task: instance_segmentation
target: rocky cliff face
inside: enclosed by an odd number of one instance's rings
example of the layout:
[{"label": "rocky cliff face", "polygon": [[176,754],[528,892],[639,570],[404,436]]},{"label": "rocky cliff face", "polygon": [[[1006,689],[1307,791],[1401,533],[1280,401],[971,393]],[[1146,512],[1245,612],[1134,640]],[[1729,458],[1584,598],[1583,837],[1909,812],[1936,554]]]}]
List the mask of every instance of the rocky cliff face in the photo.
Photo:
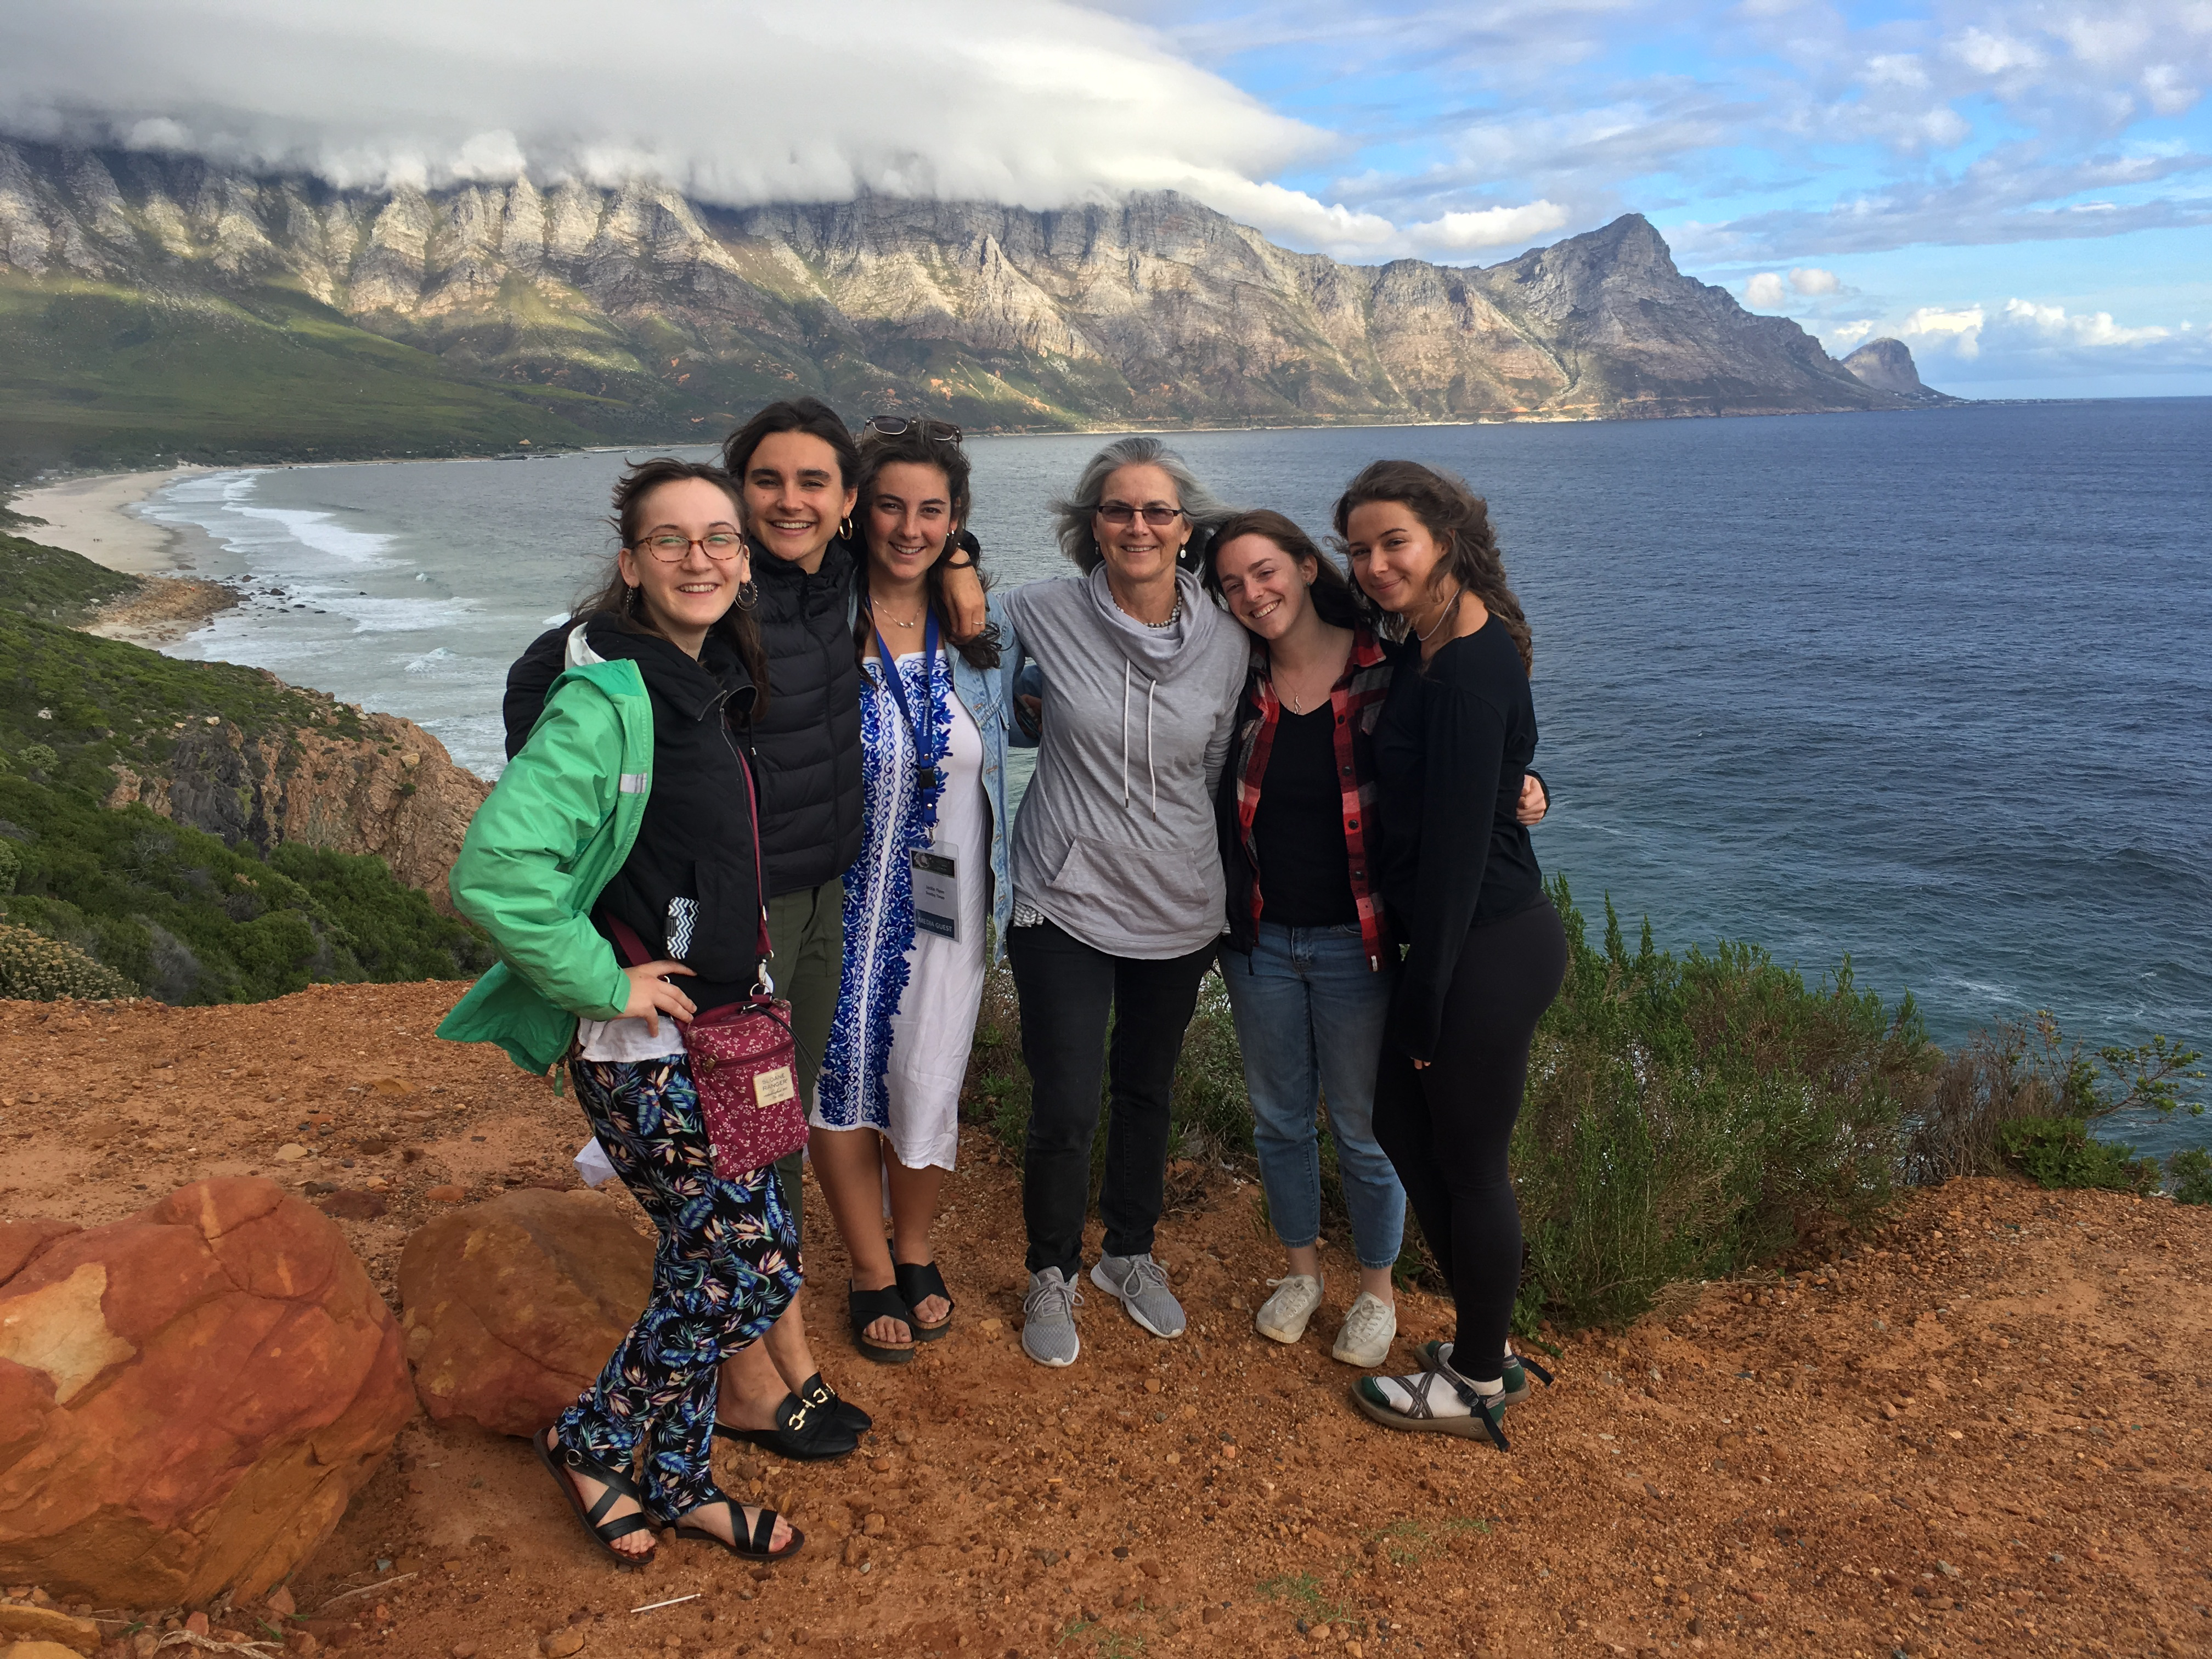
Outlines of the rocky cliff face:
[{"label": "rocky cliff face", "polygon": [[0,276],[31,307],[94,283],[150,297],[167,326],[252,327],[258,295],[307,295],[329,321],[428,353],[448,377],[545,392],[544,413],[610,432],[659,434],[717,424],[772,396],[811,390],[850,408],[933,410],[977,427],[1615,416],[1899,408],[1899,395],[1849,374],[1790,321],[1747,314],[1723,291],[1682,276],[1654,228],[1637,215],[1496,267],[1457,269],[1407,259],[1370,268],[1287,251],[1198,203],[1169,192],[1054,212],[901,198],[719,210],[659,185],[466,186],[434,193],[337,191],[309,178],[232,174],[191,160],[0,144]]},{"label": "rocky cliff face", "polygon": [[162,769],[145,775],[120,763],[112,768],[117,784],[103,804],[112,808],[136,803],[233,844],[249,840],[264,854],[277,842],[299,842],[337,852],[380,855],[399,882],[422,890],[442,912],[453,914],[446,880],[475,811],[489,792],[489,785],[453,763],[439,740],[409,720],[365,711],[357,716],[366,735],[357,738],[305,729],[289,734],[248,734],[228,720],[193,731],[176,744]]}]

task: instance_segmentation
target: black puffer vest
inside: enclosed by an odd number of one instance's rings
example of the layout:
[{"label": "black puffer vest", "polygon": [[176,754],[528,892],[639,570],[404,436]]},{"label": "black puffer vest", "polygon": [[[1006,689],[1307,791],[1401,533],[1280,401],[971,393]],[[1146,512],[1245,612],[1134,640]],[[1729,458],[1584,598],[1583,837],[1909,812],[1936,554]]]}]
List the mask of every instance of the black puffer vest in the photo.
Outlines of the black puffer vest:
[{"label": "black puffer vest", "polygon": [[850,631],[850,603],[856,562],[853,550],[842,540],[831,542],[816,574],[765,555],[754,559],[753,575],[761,593],[754,613],[770,668],[767,709],[746,728],[761,793],[761,836],[769,896],[815,887],[842,874],[860,854],[863,835],[860,671]]}]

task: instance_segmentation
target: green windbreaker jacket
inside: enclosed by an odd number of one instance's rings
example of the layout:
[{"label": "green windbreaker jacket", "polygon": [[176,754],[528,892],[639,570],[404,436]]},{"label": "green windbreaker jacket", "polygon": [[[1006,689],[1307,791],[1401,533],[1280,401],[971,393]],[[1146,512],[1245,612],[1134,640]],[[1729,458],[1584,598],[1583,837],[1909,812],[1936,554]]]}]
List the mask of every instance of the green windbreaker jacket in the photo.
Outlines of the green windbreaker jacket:
[{"label": "green windbreaker jacket", "polygon": [[635,663],[617,659],[567,669],[555,683],[529,738],[476,814],[448,882],[458,910],[490,933],[501,958],[445,1018],[436,1034],[453,1041],[496,1042],[524,1069],[542,1076],[568,1053],[579,1017],[611,1020],[626,1008],[630,985],[613,951],[589,920],[591,909],[634,848],[648,795],[653,750],[653,717],[642,678]]}]

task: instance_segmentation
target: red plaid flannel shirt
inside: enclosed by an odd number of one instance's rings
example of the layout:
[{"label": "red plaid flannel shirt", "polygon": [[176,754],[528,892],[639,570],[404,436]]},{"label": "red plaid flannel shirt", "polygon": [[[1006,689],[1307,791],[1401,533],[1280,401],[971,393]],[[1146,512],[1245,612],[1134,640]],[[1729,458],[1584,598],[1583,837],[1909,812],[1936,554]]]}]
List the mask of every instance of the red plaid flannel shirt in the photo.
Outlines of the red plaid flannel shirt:
[{"label": "red plaid flannel shirt", "polygon": [[[1389,947],[1389,930],[1370,850],[1380,846],[1380,829],[1375,817],[1377,798],[1371,736],[1390,682],[1391,667],[1383,648],[1364,626],[1357,629],[1345,670],[1330,691],[1350,879],[1370,969],[1380,971]],[[1251,920],[1257,924],[1262,907],[1254,825],[1267,765],[1282,706],[1272,686],[1264,650],[1255,647],[1252,696],[1260,712],[1246,727],[1236,761],[1236,804],[1242,848],[1254,874],[1248,896]]]}]

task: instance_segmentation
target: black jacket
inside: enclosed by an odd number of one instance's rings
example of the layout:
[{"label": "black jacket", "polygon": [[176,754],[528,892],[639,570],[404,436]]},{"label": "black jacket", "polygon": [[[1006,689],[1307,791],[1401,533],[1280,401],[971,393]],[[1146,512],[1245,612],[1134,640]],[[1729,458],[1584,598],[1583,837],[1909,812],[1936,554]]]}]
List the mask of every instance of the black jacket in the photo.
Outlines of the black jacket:
[{"label": "black jacket", "polygon": [[[851,630],[854,556],[844,542],[832,541],[818,571],[811,576],[793,564],[763,555],[752,566],[759,596],[754,615],[770,667],[767,709],[745,731],[760,794],[763,854],[769,897],[817,886],[842,874],[858,857],[863,840],[860,673]],[[567,637],[578,623],[573,619],[538,636],[510,669],[503,705],[507,753],[511,759],[526,740],[563,664]]]},{"label": "black jacket", "polygon": [[754,613],[769,666],[769,697],[748,735],[762,796],[762,835],[769,893],[773,896],[818,885],[841,875],[858,858],[862,842],[863,796],[860,728],[860,674],[851,633],[851,605],[857,557],[847,544],[833,540],[815,574],[769,555],[755,558],[752,569],[760,596]]},{"label": "black jacket", "polygon": [[[753,684],[738,654],[719,637],[709,636],[697,661],[657,635],[628,632],[604,616],[586,623],[587,641],[601,658],[635,662],[651,702],[654,726],[652,783],[638,835],[629,855],[600,896],[592,920],[612,943],[611,920],[619,919],[637,933],[648,952],[684,961],[697,974],[679,982],[702,1009],[741,999],[757,975],[760,896],[750,829],[745,758],[738,736],[755,696]],[[544,637],[556,642],[552,665],[557,675],[567,627]],[[680,899],[692,912],[687,935],[671,906]],[[518,711],[516,680],[511,675],[507,706],[510,720]],[[509,743],[519,746],[534,717],[517,732],[510,726]],[[542,667],[541,640],[524,662]]]}]

